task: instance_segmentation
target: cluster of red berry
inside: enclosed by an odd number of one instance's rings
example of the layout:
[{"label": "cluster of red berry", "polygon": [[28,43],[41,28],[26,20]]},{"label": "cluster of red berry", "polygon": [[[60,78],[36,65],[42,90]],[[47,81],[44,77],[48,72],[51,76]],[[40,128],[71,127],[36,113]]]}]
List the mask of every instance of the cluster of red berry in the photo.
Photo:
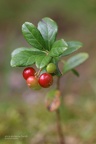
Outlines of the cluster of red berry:
[{"label": "cluster of red berry", "polygon": [[28,67],[23,70],[23,76],[26,81],[27,81],[27,85],[31,88],[34,88],[32,89],[37,90],[41,88],[41,87],[46,88],[52,85],[53,81],[53,78],[51,74],[55,72],[56,71],[56,67],[54,63],[49,63],[46,68],[46,72],[45,72],[41,74],[35,71],[35,69],[31,67]]}]

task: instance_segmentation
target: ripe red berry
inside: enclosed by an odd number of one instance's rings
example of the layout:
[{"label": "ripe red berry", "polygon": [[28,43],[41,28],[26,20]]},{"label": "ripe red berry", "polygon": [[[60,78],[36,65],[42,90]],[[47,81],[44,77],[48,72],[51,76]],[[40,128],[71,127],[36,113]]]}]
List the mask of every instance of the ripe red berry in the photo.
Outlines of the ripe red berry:
[{"label": "ripe red berry", "polygon": [[47,73],[43,73],[39,78],[39,83],[42,87],[46,88],[52,85],[53,81],[53,79],[52,75],[51,75]]},{"label": "ripe red berry", "polygon": [[35,69],[31,67],[28,67],[24,69],[22,74],[25,80],[26,78],[26,81],[29,76],[34,76],[36,71],[35,70]]},{"label": "ripe red berry", "polygon": [[28,77],[27,81],[27,85],[31,88],[33,88],[35,90],[42,88],[41,87],[38,82],[38,81],[37,77],[33,76],[29,76],[31,77]]}]

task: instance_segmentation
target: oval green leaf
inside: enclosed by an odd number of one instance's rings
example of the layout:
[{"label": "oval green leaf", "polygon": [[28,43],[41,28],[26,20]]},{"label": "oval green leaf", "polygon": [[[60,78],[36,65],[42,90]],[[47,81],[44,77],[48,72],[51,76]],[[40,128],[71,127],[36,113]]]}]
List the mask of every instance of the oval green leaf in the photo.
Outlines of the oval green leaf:
[{"label": "oval green leaf", "polygon": [[45,54],[42,54],[36,57],[36,67],[42,69],[44,67],[50,62],[51,58],[50,56]]},{"label": "oval green leaf", "polygon": [[43,52],[37,49],[33,48],[18,48],[12,52],[11,56],[11,60],[10,65],[13,67],[22,67],[29,66],[35,63],[35,60],[36,56],[42,54]]},{"label": "oval green leaf", "polygon": [[55,42],[58,29],[58,27],[56,23],[56,22],[51,19],[46,17],[47,18],[43,18],[38,24],[38,28],[41,33],[42,36],[45,42],[47,50],[50,50],[52,46],[53,43]]},{"label": "oval green leaf", "polygon": [[78,41],[69,41],[68,43],[67,41],[68,46],[67,50],[65,50],[63,54],[62,55],[62,56],[66,56],[76,51],[84,45],[80,42]]},{"label": "oval green leaf", "polygon": [[43,38],[39,31],[32,23],[26,22],[22,25],[22,32],[25,38],[30,45],[38,49],[45,50],[43,49],[47,49],[45,47],[45,43]]},{"label": "oval green leaf", "polygon": [[54,43],[50,52],[50,56],[54,57],[58,57],[59,56],[63,53],[64,53],[64,52],[67,48],[68,46],[66,42],[62,39],[60,40],[59,40]]},{"label": "oval green leaf", "polygon": [[74,56],[69,59],[67,59],[69,60],[64,63],[63,74],[64,74],[78,66],[86,60],[88,59],[88,54],[86,53],[80,53]]},{"label": "oval green leaf", "polygon": [[71,70],[75,76],[79,77],[80,76],[79,73],[76,69],[73,69]]}]

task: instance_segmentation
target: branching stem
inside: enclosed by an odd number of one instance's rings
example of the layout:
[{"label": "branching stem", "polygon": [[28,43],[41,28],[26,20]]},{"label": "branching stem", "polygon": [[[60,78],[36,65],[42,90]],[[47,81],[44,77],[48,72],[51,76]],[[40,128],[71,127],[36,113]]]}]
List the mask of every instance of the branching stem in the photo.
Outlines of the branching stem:
[{"label": "branching stem", "polygon": [[36,75],[38,77],[40,74],[42,70],[43,69],[38,69],[40,70],[36,73],[35,77]]}]

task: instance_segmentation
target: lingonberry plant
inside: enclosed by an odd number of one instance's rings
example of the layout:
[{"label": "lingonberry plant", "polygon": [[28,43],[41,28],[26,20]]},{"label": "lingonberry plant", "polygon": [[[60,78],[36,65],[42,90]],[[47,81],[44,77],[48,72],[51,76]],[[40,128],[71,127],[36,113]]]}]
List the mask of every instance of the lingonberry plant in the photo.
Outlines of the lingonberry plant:
[{"label": "lingonberry plant", "polygon": [[[59,111],[60,103],[60,98],[61,96],[59,86],[60,78],[66,74],[67,72],[71,71],[77,76],[79,76],[79,73],[75,70],[75,66],[76,67],[82,63],[88,58],[88,54],[84,52],[82,53],[76,54],[67,60],[65,62],[64,57],[69,55],[76,51],[84,45],[81,42],[77,41],[69,41],[67,42],[63,39],[56,40],[58,29],[56,22],[51,19],[46,17],[47,18],[44,18],[39,22],[37,27],[35,27],[32,23],[28,22],[25,22],[22,26],[22,32],[26,40],[31,46],[31,48],[22,47],[14,50],[11,55],[11,63],[10,63],[12,67],[26,67],[23,72],[23,76],[26,81],[28,86],[34,90],[38,90],[42,88],[47,88],[51,86],[52,86],[53,82],[54,76],[57,76],[57,86],[55,90],[48,93],[47,96],[46,105],[50,112],[51,111],[56,111],[57,117],[57,124],[58,132],[60,139],[60,144],[64,144],[64,138],[61,125],[60,122],[60,115]],[[59,69],[58,64],[60,61],[63,65],[63,69]],[[37,67],[38,71],[37,71],[30,66],[34,65]]]}]

